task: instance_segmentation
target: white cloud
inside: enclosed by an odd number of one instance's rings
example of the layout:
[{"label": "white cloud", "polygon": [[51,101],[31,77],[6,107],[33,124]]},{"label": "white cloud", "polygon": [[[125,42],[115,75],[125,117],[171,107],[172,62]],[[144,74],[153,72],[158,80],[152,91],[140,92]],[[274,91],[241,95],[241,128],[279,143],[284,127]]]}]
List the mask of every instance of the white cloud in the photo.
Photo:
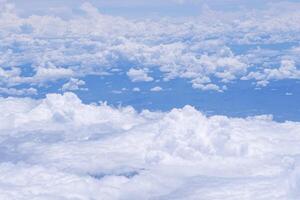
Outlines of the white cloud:
[{"label": "white cloud", "polygon": [[127,73],[128,77],[132,80],[130,81],[137,82],[148,82],[153,81],[153,78],[148,75],[148,71],[145,69],[137,69],[131,68]]},{"label": "white cloud", "polygon": [[0,94],[5,94],[11,96],[24,96],[37,95],[38,92],[37,91],[35,88],[25,88],[21,89],[11,88],[6,88],[0,87]]},{"label": "white cloud", "polygon": [[152,88],[151,87],[150,91],[155,92],[159,92],[163,90],[160,86],[157,86]]},{"label": "white cloud", "polygon": [[135,92],[140,92],[142,90],[140,88],[136,87],[131,90]]},{"label": "white cloud", "polygon": [[203,91],[210,90],[214,90],[219,92],[223,92],[222,91],[219,86],[218,86],[214,84],[208,83],[209,84],[205,84],[199,83],[201,84],[195,83],[193,83],[193,88],[198,89],[205,90]]},{"label": "white cloud", "polygon": [[[267,63],[272,62],[272,66],[279,65],[281,60],[293,60],[296,68],[300,61],[297,51],[297,46],[285,51],[276,51],[265,48],[255,51],[253,49],[239,54],[234,52],[232,46],[242,46],[264,44],[274,44],[299,41],[300,29],[299,23],[300,17],[297,4],[286,6],[279,4],[273,4],[265,9],[260,10],[236,12],[232,14],[208,9],[199,16],[187,19],[128,19],[100,14],[98,10],[89,3],[85,3],[81,8],[85,14],[77,15],[73,12],[73,17],[65,19],[54,15],[35,15],[24,17],[18,16],[13,6],[3,6],[0,18],[0,81],[1,87],[14,86],[22,84],[40,84],[46,82],[54,82],[60,79],[79,78],[89,75],[100,75],[112,73],[119,73],[115,70],[131,69],[127,72],[132,81],[154,81],[149,72],[161,72],[162,79],[166,81],[177,78],[183,78],[192,83],[204,78],[209,78],[211,82],[192,87],[200,89],[210,88],[217,90],[225,85],[247,77],[259,84],[265,84],[280,77],[285,79],[298,77],[293,74],[294,70],[282,76],[283,71],[274,71]],[[34,73],[24,75],[25,67]],[[258,78],[255,76],[265,76],[269,73],[272,78]],[[284,8],[290,12],[277,12]]]},{"label": "white cloud", "polygon": [[[299,158],[300,124],[296,122],[277,123],[269,117],[233,118],[222,116],[207,117],[190,106],[168,112],[155,112],[145,111],[138,113],[130,107],[116,109],[103,104],[86,105],[72,93],[48,94],[45,99],[36,100],[28,98],[0,98],[0,133],[1,137],[0,160],[0,199],[152,199],[198,199],[200,194],[202,199],[229,199],[233,197],[237,199],[266,199],[299,199]],[[101,75],[115,69],[130,68],[128,75],[132,81],[153,81],[148,73],[156,70],[162,72],[162,79],[167,80],[181,78],[188,79],[193,87],[203,90],[223,91],[227,88],[224,84],[241,79],[253,80],[258,84],[265,85],[274,80],[293,79],[300,79],[298,66],[300,61],[297,47],[282,51],[263,49],[235,54],[229,45],[244,45],[271,44],[300,41],[299,8],[296,3],[293,9],[285,8],[290,12],[281,12],[282,7],[275,7],[265,10],[229,14],[209,10],[198,17],[182,20],[173,19],[149,20],[133,20],[103,15],[89,4],[85,4],[82,8],[86,15],[74,16],[68,19],[47,15],[23,17],[18,16],[13,6],[0,4],[0,92],[11,95],[20,95],[35,94],[37,89],[31,88],[18,90],[10,85],[35,84],[74,77],[62,88],[75,89],[84,83],[79,78],[90,74]],[[153,87],[158,91],[161,87]]]},{"label": "white cloud", "polygon": [[266,68],[262,70],[264,71],[258,72],[253,72],[249,73],[246,77],[243,77],[244,80],[249,80],[253,79],[257,80],[257,84],[260,86],[266,86],[268,85],[270,81],[274,80],[293,79],[300,79],[300,70],[298,70],[294,61],[292,60],[282,60],[281,63],[280,67],[276,68]]},{"label": "white cloud", "polygon": [[84,88],[80,87],[85,85],[85,81],[74,78],[71,78],[69,81],[62,86],[62,91],[70,91],[83,90],[87,90],[87,88]]},{"label": "white cloud", "polygon": [[277,69],[265,69],[264,72],[266,73],[268,81],[273,79],[277,80],[290,78],[291,80],[292,78],[299,79],[300,77],[300,70],[297,69],[294,61],[290,60],[282,60],[281,62],[281,66]]},{"label": "white cloud", "polygon": [[37,71],[36,75],[33,78],[33,80],[37,79],[38,80],[47,80],[52,79],[56,80],[57,79],[69,77],[73,75],[73,71],[71,69],[59,68],[53,67],[55,68],[38,68]]},{"label": "white cloud", "polygon": [[166,199],[195,199],[201,194],[204,199],[225,199],[234,196],[238,199],[243,199],[246,195],[251,199],[272,199],[298,197],[299,165],[297,161],[300,151],[298,147],[300,124],[296,122],[276,123],[268,116],[244,118],[228,118],[224,116],[207,117],[190,106],[168,112],[156,112],[144,111],[140,113],[129,107],[116,109],[105,105],[85,105],[71,92],[63,95],[49,94],[45,99],[37,100],[26,98],[0,98],[0,125],[1,139],[0,178],[0,199],[53,199],[84,198],[95,199],[149,199],[153,198]]}]

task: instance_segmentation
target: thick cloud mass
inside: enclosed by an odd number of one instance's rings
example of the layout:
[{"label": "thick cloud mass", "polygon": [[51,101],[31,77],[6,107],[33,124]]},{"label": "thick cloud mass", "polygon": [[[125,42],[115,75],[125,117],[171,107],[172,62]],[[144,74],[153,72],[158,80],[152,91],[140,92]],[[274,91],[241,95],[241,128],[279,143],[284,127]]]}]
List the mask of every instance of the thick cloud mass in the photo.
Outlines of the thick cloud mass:
[{"label": "thick cloud mass", "polygon": [[165,113],[144,111],[140,113],[129,107],[123,108],[113,108],[104,104],[84,105],[74,93],[50,94],[44,99],[36,100],[25,98],[0,98],[0,144],[0,199],[79,199],[129,199],[267,199],[299,199],[300,175],[299,164],[300,124],[295,122],[276,123],[270,116],[261,116],[250,118],[228,118],[224,116],[207,117],[192,107],[188,106]]}]

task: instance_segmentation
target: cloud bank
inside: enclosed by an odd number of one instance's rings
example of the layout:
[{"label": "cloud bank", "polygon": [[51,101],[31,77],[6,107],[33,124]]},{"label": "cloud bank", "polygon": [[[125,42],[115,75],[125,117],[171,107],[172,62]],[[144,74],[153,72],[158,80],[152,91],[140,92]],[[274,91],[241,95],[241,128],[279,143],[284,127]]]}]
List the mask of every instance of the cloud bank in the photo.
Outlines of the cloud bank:
[{"label": "cloud bank", "polygon": [[223,116],[208,117],[190,106],[164,113],[144,111],[138,114],[132,107],[114,108],[104,104],[85,104],[74,93],[48,94],[45,99],[35,100],[28,98],[0,98],[0,136],[1,140],[0,159],[0,199],[136,199],[274,199],[298,199],[300,174],[299,159],[300,124],[296,122],[277,123],[269,116],[260,116],[248,118],[230,118]]},{"label": "cloud bank", "polygon": [[[272,81],[292,79],[299,80],[299,36],[300,29],[299,25],[300,15],[296,8],[300,8],[298,3],[281,3],[270,4],[267,8],[259,10],[244,10],[231,13],[213,10],[204,6],[199,16],[183,19],[170,18],[154,19],[129,19],[101,14],[96,7],[89,3],[84,3],[80,8],[81,14],[72,13],[72,17],[66,19],[58,14],[20,16],[13,5],[9,3],[2,3],[0,13],[0,87],[8,89],[17,89],[20,85],[26,89],[34,88],[38,91],[50,84],[60,80],[81,79],[89,75],[118,75],[118,73],[127,73],[133,82],[154,80],[151,72],[160,72],[162,81],[169,81],[176,78],[183,79],[189,82],[194,89],[224,91],[236,82],[247,80],[258,86],[265,86]],[[293,67],[287,68],[281,63],[293,63]],[[278,51],[278,46],[282,48]]]}]

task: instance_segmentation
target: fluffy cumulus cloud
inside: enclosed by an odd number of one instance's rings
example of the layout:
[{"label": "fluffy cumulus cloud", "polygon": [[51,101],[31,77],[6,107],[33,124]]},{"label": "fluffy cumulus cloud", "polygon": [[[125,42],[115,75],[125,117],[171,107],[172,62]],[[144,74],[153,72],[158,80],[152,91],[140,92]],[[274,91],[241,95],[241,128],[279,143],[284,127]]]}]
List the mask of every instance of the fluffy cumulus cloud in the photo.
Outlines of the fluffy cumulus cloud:
[{"label": "fluffy cumulus cloud", "polygon": [[297,68],[295,62],[292,60],[282,60],[279,68],[266,68],[261,72],[255,72],[249,73],[247,77],[244,77],[244,79],[254,79],[258,80],[257,84],[260,85],[266,86],[269,82],[269,81],[274,80],[293,79],[300,79],[300,70],[298,69]]},{"label": "fluffy cumulus cloud", "polygon": [[153,81],[153,78],[149,76],[147,72],[149,70],[145,69],[137,69],[131,68],[127,73],[128,77],[132,80],[130,81],[137,82],[144,82],[142,81],[146,82]]},{"label": "fluffy cumulus cloud", "polygon": [[[54,13],[50,15],[43,14],[37,15],[19,15],[16,8],[10,3],[1,3],[0,18],[0,87],[17,89],[19,85],[29,88],[44,87],[48,84],[62,79],[67,80],[71,78],[79,79],[88,75],[113,75],[122,72],[127,74],[133,82],[154,80],[148,72],[161,73],[161,77],[165,82],[178,77],[189,81],[194,89],[224,91],[230,84],[240,80],[249,80],[259,85],[265,85],[271,81],[281,79],[300,79],[294,72],[298,74],[299,56],[297,52],[299,48],[300,16],[297,8],[300,8],[299,3],[288,3],[276,2],[263,9],[230,13],[212,10],[208,7],[204,7],[198,16],[185,19],[168,18],[158,19],[129,19],[101,14],[96,7],[89,3],[84,3],[80,8],[80,14],[73,13],[70,17],[66,18]],[[281,65],[281,61],[294,63],[292,68],[287,69]],[[272,47],[281,44],[292,44],[279,51]]]},{"label": "fluffy cumulus cloud", "polygon": [[83,88],[81,87],[85,85],[85,81],[74,78],[72,78],[68,81],[70,82],[65,83],[62,87],[62,91],[70,91],[83,90],[87,90],[87,88]]},{"label": "fluffy cumulus cloud", "polygon": [[136,87],[131,90],[135,92],[140,92],[142,90],[140,88]]},{"label": "fluffy cumulus cloud", "polygon": [[157,86],[152,88],[151,87],[150,91],[155,92],[159,92],[163,90],[160,86]]},{"label": "fluffy cumulus cloud", "polygon": [[230,118],[223,116],[208,117],[190,106],[164,113],[144,111],[138,113],[130,107],[113,108],[105,104],[83,104],[79,98],[71,92],[63,95],[49,93],[45,99],[35,100],[28,98],[0,98],[0,135],[1,139],[0,176],[0,199],[7,199],[114,199],[260,199],[296,199],[300,197],[299,188],[300,172],[299,158],[300,124],[295,122],[276,123],[270,116],[261,116],[249,118]]}]

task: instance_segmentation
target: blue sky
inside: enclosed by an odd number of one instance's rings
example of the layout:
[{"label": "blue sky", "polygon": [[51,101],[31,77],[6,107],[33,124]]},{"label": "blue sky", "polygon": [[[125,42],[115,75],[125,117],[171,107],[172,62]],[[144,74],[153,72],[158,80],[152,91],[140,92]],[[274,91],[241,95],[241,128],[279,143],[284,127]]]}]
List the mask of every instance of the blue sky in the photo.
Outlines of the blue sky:
[{"label": "blue sky", "polygon": [[[290,0],[286,1],[278,0],[254,0],[250,1],[246,0],[225,0],[221,1],[215,0],[167,0],[163,1],[157,0],[150,1],[140,0],[129,0],[125,1],[121,0],[113,0],[109,1],[97,0],[90,0],[90,2],[102,12],[107,14],[131,17],[142,17],[166,16],[179,17],[186,16],[194,16],[199,14],[204,6],[208,6],[215,10],[228,11],[228,12],[235,11],[239,9],[262,9],[267,7],[268,5],[276,3],[296,3],[300,0]],[[81,4],[88,1],[82,0],[68,0],[62,1],[58,0],[46,1],[31,0],[30,2],[19,0],[11,0],[15,4],[22,14],[45,13],[59,14],[69,16],[70,8],[75,12],[77,11]]]},{"label": "blue sky", "polygon": [[137,109],[168,110],[189,104],[209,114],[222,114],[230,116],[248,116],[264,114],[272,114],[276,120],[299,120],[300,107],[297,103],[300,99],[299,90],[300,71],[299,67],[300,37],[298,9],[300,5],[299,1],[245,1],[239,0],[217,1],[170,0],[164,1],[86,1],[26,1],[13,0],[2,2],[0,45],[1,56],[0,71],[1,81],[0,93],[2,97],[17,96],[26,96],[34,98],[43,98],[49,93],[62,93],[70,91],[76,93],[86,103],[105,101],[112,105],[131,105]]}]

